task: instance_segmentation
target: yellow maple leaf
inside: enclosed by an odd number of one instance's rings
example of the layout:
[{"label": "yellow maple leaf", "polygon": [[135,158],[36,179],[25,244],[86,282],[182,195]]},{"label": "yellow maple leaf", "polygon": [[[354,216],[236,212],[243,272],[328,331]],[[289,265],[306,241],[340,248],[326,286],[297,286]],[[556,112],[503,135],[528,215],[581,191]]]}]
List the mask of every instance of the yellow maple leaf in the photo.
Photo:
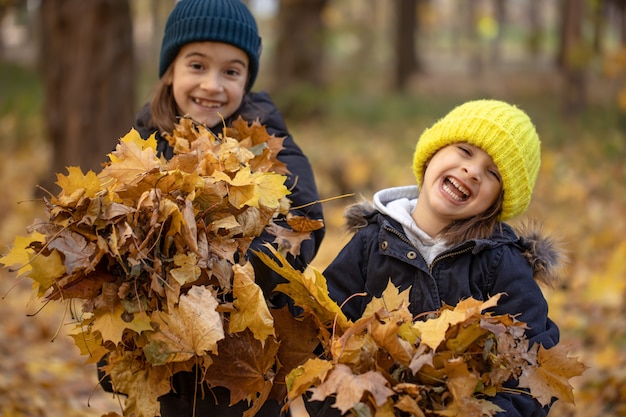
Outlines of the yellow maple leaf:
[{"label": "yellow maple leaf", "polygon": [[34,243],[44,243],[46,239],[45,235],[35,231],[27,236],[16,236],[9,252],[9,253],[0,257],[0,263],[7,267],[19,266],[18,275],[21,275],[31,270],[30,260],[32,255],[35,251],[29,246]]},{"label": "yellow maple leaf", "polygon": [[38,294],[40,297],[44,295],[49,288],[53,286],[57,278],[62,277],[66,272],[66,268],[58,251],[54,250],[47,256],[40,254],[33,254],[30,264],[32,268],[28,275],[32,279],[35,281],[38,287]]},{"label": "yellow maple leaf", "polygon": [[157,347],[164,353],[170,355],[168,362],[179,362],[187,360],[196,355],[201,356],[217,350],[217,342],[224,338],[224,333],[221,316],[216,310],[218,302],[210,289],[203,286],[192,286],[186,294],[180,296],[178,306],[171,309],[168,313],[158,310],[154,311],[151,317],[156,326],[156,331],[149,336],[150,342],[158,345],[151,348]]},{"label": "yellow maple leaf", "polygon": [[233,284],[233,291],[235,311],[230,316],[230,330],[232,333],[241,332],[248,327],[256,339],[262,342],[270,335],[275,335],[273,318],[270,312],[261,289],[254,281],[254,270],[249,262],[243,265],[234,264],[233,268],[234,273]]},{"label": "yellow maple leaf", "polygon": [[476,314],[480,314],[484,310],[496,305],[501,295],[497,294],[484,302],[471,298],[460,301],[453,309],[445,308],[441,311],[439,317],[425,321],[418,321],[414,322],[412,327],[421,333],[421,341],[435,351],[445,338],[445,334],[450,326],[464,321]]},{"label": "yellow maple leaf", "polygon": [[287,280],[290,284],[280,284],[276,286],[276,290],[284,293],[292,298],[295,304],[312,312],[324,324],[329,324],[335,321],[340,329],[346,329],[349,325],[349,321],[337,303],[330,298],[326,281],[322,274],[319,271],[312,267],[308,269],[304,273],[297,270],[291,266],[284,256],[279,253],[272,245],[266,244],[265,246],[277,260],[276,261],[266,254],[259,251],[254,252],[259,258],[264,263],[273,270]]},{"label": "yellow maple leaf", "polygon": [[334,366],[332,362],[318,358],[312,358],[307,360],[304,364],[292,370],[285,379],[288,390],[288,397],[289,401],[292,401],[305,393],[309,388],[326,379],[328,372],[332,370]]},{"label": "yellow maple leaf", "polygon": [[[146,149],[153,149],[156,153],[157,143],[156,138],[156,134],[151,134],[148,139],[143,139],[137,130],[132,128],[124,137],[120,138],[120,143],[127,144],[133,144],[138,150],[142,151]],[[112,162],[119,162],[118,155],[115,151],[107,155]]]},{"label": "yellow maple leaf", "polygon": [[284,184],[287,177],[273,173],[266,173],[261,176],[258,182],[259,204],[271,208],[278,208],[283,198],[290,194],[290,192]]},{"label": "yellow maple leaf", "polygon": [[569,382],[570,378],[581,375],[588,367],[576,359],[568,356],[568,347],[562,344],[558,344],[549,349],[536,345],[533,347],[537,352],[537,364],[524,368],[522,375],[519,380],[520,387],[528,388],[533,396],[543,405],[549,404],[552,400],[555,397],[567,403],[574,404],[573,388]]},{"label": "yellow maple leaf", "polygon": [[76,204],[82,197],[95,198],[101,189],[101,184],[96,174],[90,170],[84,175],[80,167],[71,166],[67,168],[69,175],[57,174],[57,180],[56,184],[60,186],[62,190],[57,197],[52,199],[53,203],[65,206],[71,206]]},{"label": "yellow maple leaf", "polygon": [[98,176],[103,183],[108,183],[108,179],[114,179],[118,182],[113,187],[124,189],[130,186],[135,185],[145,176],[154,170],[160,170],[161,163],[160,159],[156,156],[156,142],[150,143],[142,139],[134,129],[121,139],[114,152],[109,154],[110,162],[100,173]]},{"label": "yellow maple leaf", "polygon": [[401,294],[397,288],[389,278],[387,286],[381,295],[381,297],[375,297],[368,303],[361,317],[367,317],[372,315],[381,309],[385,309],[387,311],[392,311],[404,308],[408,308],[410,288],[408,288],[404,291]]},{"label": "yellow maple leaf", "polygon": [[92,324],[92,331],[99,331],[104,341],[110,341],[116,344],[122,342],[122,336],[125,329],[130,329],[138,333],[153,329],[150,323],[150,319],[145,312],[134,313],[131,321],[127,321],[123,317],[125,311],[122,305],[118,302],[112,312],[108,308],[104,308],[96,310],[93,317],[87,320]]},{"label": "yellow maple leaf", "polygon": [[231,178],[223,172],[219,171],[215,171],[213,175],[216,179],[224,181],[230,185],[228,195],[228,199],[231,205],[238,209],[245,206],[258,207],[259,203],[259,195],[257,183],[258,178],[262,173],[252,173],[249,167],[244,167],[235,173],[235,177]]},{"label": "yellow maple leaf", "polygon": [[74,340],[75,345],[79,348],[81,355],[88,356],[84,364],[96,363],[105,355],[109,353],[109,349],[105,347],[100,333],[96,332],[92,332],[81,326],[77,326],[72,333],[69,334]]}]

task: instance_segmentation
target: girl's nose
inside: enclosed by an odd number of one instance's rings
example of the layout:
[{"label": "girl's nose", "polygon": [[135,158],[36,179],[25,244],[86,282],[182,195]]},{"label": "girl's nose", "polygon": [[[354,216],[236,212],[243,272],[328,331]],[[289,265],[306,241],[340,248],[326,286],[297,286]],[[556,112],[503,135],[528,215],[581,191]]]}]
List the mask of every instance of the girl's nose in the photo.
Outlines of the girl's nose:
[{"label": "girl's nose", "polygon": [[476,182],[480,182],[481,180],[481,170],[479,166],[474,164],[463,165],[462,169],[468,176],[468,178]]},{"label": "girl's nose", "polygon": [[208,91],[219,91],[223,89],[223,87],[219,75],[214,73],[207,73],[203,78],[200,84],[201,88]]}]

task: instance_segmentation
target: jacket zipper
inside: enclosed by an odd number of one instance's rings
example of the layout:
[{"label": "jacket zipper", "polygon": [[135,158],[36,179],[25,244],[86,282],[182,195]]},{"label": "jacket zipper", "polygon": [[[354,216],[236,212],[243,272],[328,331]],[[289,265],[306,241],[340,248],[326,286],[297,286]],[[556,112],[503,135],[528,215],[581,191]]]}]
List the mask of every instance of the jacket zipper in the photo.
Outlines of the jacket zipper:
[{"label": "jacket zipper", "polygon": [[459,255],[472,250],[474,246],[471,246],[452,252],[439,256],[436,257],[431,264],[428,264],[429,271],[432,275],[432,270],[435,264],[436,263],[446,258],[447,258]]}]

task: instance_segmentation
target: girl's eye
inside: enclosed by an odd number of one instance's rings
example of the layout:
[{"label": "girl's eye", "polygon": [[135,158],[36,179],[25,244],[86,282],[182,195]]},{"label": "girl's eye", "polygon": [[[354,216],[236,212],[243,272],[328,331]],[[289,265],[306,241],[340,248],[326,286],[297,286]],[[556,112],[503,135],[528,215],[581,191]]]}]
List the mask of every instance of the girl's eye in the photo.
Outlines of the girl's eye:
[{"label": "girl's eye", "polygon": [[237,76],[239,75],[239,71],[235,69],[229,69],[225,71],[226,74],[230,76]]},{"label": "girl's eye", "polygon": [[197,62],[193,62],[189,64],[189,67],[193,69],[194,70],[202,70],[203,68],[202,64],[201,64]]},{"label": "girl's eye", "polygon": [[462,146],[458,146],[459,149],[464,153],[468,155],[470,155],[472,154],[470,149],[468,147]]},{"label": "girl's eye", "polygon": [[491,174],[499,181],[497,182],[501,182],[501,178],[499,172],[496,170],[489,170],[490,174]]}]

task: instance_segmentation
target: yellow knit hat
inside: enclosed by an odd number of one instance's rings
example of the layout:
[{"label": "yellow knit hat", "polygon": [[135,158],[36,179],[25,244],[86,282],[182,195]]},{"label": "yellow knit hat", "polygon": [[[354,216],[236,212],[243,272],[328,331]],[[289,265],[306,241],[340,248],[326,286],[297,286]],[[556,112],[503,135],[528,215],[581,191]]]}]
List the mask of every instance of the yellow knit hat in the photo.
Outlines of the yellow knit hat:
[{"label": "yellow knit hat", "polygon": [[438,150],[450,144],[466,142],[482,149],[492,157],[502,177],[504,198],[500,220],[507,220],[524,212],[529,205],[533,188],[538,174],[540,163],[540,142],[534,126],[527,114],[513,105],[498,100],[477,100],[464,103],[454,109],[430,128],[425,130],[418,141],[414,156],[413,168],[419,187],[422,183],[426,164]]}]

